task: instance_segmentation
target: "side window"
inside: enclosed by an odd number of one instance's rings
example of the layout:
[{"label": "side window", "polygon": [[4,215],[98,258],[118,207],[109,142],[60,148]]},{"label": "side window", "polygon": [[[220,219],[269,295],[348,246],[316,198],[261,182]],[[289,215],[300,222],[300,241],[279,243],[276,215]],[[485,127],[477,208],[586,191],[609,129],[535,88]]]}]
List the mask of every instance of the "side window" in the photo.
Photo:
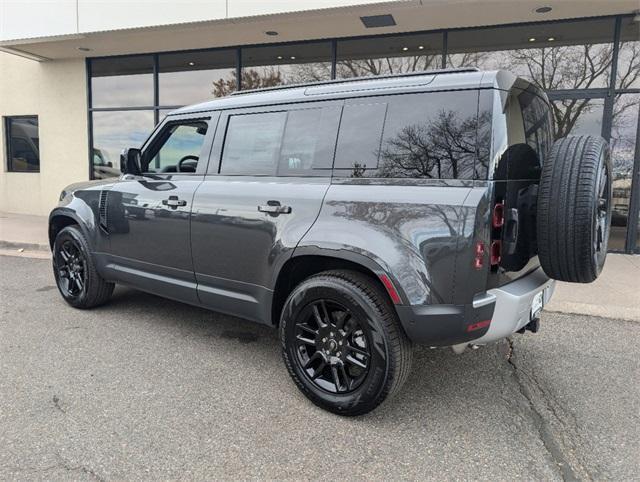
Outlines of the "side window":
[{"label": "side window", "polygon": [[334,168],[341,171],[339,175],[349,177],[362,177],[378,167],[378,161],[380,154],[380,145],[387,107],[386,103],[372,103],[370,104],[349,104],[344,106],[336,150]]},{"label": "side window", "polygon": [[319,175],[329,175],[332,164],[340,113],[340,108],[323,107],[298,109],[287,112],[276,112],[234,115],[229,117],[225,142],[222,156],[221,173],[231,175],[310,176]]},{"label": "side window", "polygon": [[[376,150],[373,146],[379,131],[375,121],[382,115],[373,111],[373,104],[368,114],[368,125],[362,117],[356,121],[359,127],[351,127],[344,133],[341,125],[338,149],[342,158],[336,154],[336,168],[344,168],[348,158],[364,160],[364,152],[368,153],[370,161],[358,166],[352,165],[350,171],[335,171],[337,175],[350,177],[389,178],[464,179],[473,179],[476,158],[478,91],[459,91],[400,95],[386,98],[387,106],[382,135]],[[341,141],[347,138],[350,146],[348,156],[344,156]],[[346,120],[343,113],[343,125]]]},{"label": "side window", "polygon": [[553,139],[553,125],[551,115],[551,111],[548,105],[536,92],[535,87],[531,86],[526,90],[522,91],[518,96],[518,100],[522,111],[526,142],[537,154],[542,165],[550,150]]},{"label": "side window", "polygon": [[278,176],[330,175],[330,171],[322,171],[332,168],[336,137],[340,120],[340,108],[329,108],[315,108],[290,111],[287,116],[287,120],[279,158],[278,171]]},{"label": "side window", "polygon": [[206,121],[199,120],[171,123],[167,124],[161,132],[158,139],[145,154],[142,168],[143,172],[165,173],[182,172],[192,173],[196,171],[208,126]]},{"label": "side window", "polygon": [[247,114],[234,115],[229,118],[222,158],[221,173],[235,175],[275,175],[280,151],[282,136],[287,116],[287,112],[275,112],[271,113]]}]

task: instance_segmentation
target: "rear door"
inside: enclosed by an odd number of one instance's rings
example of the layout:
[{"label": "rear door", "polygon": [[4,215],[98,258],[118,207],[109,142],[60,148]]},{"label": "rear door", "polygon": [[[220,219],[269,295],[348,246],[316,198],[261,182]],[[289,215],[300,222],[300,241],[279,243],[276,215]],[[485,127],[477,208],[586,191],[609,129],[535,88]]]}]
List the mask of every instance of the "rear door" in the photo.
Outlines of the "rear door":
[{"label": "rear door", "polygon": [[205,180],[196,192],[192,214],[192,253],[200,301],[210,308],[263,322],[270,322],[270,301],[274,280],[273,274],[291,255],[298,242],[315,221],[331,179],[331,171],[342,102],[336,101],[280,107],[238,110],[222,114]]}]

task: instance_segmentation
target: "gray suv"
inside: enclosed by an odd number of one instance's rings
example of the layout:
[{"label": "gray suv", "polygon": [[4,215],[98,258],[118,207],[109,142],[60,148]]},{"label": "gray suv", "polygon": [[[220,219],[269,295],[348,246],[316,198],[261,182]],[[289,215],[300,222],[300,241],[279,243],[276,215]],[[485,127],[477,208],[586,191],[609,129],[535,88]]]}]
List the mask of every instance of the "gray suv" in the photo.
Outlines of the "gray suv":
[{"label": "gray suv", "polygon": [[368,412],[400,389],[410,370],[413,343],[452,347],[458,352],[521,332],[538,330],[540,311],[553,294],[554,280],[589,283],[598,276],[605,260],[611,215],[611,169],[607,144],[599,137],[581,136],[554,140],[549,103],[543,91],[505,71],[482,72],[471,68],[396,76],[354,79],[250,91],[173,111],[156,128],[141,149],[127,148],[121,156],[121,177],[68,186],[50,216],[49,232],[55,278],[63,299],[76,308],[90,308],[108,301],[116,283],[278,328],[284,361],[296,385],[314,403],[337,414],[356,415]]}]

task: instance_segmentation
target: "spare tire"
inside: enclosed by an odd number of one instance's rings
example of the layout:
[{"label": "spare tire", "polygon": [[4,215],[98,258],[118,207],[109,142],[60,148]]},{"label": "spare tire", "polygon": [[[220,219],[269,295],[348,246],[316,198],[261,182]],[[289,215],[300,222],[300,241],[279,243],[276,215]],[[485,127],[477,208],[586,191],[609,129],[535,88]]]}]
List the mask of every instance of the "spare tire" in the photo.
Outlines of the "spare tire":
[{"label": "spare tire", "polygon": [[606,258],[611,219],[611,164],[608,145],[600,136],[570,136],[555,141],[548,158],[544,161],[538,194],[537,217],[537,244],[540,263],[546,274],[553,279],[570,282],[587,283],[594,281],[600,273]]}]

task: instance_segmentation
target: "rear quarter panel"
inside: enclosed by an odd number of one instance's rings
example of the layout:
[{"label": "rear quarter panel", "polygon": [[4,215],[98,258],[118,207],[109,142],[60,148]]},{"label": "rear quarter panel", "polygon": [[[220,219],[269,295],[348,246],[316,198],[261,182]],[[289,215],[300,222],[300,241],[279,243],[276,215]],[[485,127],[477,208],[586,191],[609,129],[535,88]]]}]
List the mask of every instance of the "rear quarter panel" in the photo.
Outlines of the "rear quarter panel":
[{"label": "rear quarter panel", "polygon": [[314,246],[326,250],[348,250],[368,257],[388,273],[400,291],[405,304],[441,304],[454,302],[456,285],[467,273],[456,273],[456,260],[460,249],[466,248],[469,243],[464,237],[473,236],[477,207],[464,205],[473,187],[473,181],[433,180],[335,179],[327,192],[318,220],[301,240],[299,248]]}]

